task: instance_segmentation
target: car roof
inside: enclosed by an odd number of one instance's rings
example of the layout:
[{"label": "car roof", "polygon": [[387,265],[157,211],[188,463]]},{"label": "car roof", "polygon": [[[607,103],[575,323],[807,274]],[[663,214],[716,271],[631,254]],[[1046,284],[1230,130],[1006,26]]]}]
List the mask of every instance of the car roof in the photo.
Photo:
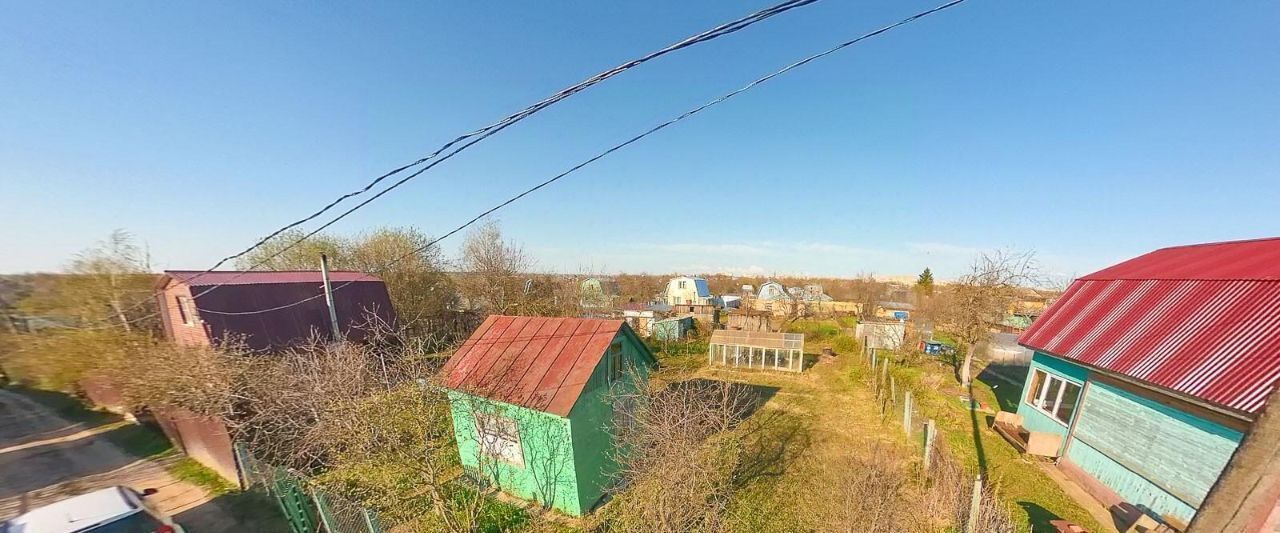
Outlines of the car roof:
[{"label": "car roof", "polygon": [[131,489],[119,486],[115,486],[61,500],[28,512],[6,522],[0,528],[1,533],[72,533],[107,521],[136,513],[141,508]]}]

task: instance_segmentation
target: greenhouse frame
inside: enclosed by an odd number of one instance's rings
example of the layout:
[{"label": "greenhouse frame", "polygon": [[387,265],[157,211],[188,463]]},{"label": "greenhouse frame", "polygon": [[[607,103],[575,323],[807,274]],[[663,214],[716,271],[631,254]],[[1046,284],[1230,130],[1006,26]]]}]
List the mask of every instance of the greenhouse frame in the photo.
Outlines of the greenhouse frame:
[{"label": "greenhouse frame", "polygon": [[804,335],[796,333],[780,333],[722,330],[716,330],[712,334],[709,346],[709,364],[745,368],[794,372],[802,372],[804,368]]}]

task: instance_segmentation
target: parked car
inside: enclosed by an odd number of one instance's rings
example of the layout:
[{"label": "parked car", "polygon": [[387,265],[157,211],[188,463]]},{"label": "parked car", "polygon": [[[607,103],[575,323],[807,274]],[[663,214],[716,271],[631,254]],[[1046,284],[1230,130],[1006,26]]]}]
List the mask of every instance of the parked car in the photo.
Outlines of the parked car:
[{"label": "parked car", "polygon": [[149,489],[139,492],[127,487],[115,486],[66,499],[35,509],[0,524],[0,533],[184,533],[183,528],[146,502],[146,497],[156,493],[155,489]]}]

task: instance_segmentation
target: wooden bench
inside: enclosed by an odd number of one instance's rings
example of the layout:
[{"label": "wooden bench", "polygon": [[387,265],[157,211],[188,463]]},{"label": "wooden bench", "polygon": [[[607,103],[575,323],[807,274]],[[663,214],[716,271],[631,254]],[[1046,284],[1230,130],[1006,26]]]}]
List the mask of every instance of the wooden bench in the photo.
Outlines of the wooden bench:
[{"label": "wooden bench", "polygon": [[1029,431],[1022,426],[1024,420],[1022,416],[1010,412],[1002,411],[997,413],[991,428],[1003,437],[1021,453],[1052,458],[1057,458],[1061,443],[1061,436],[1052,433]]}]

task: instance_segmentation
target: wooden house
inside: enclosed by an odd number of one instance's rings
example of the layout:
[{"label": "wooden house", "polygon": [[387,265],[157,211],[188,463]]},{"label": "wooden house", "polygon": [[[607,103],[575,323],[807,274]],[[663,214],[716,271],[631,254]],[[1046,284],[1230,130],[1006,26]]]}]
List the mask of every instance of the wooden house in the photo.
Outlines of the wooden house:
[{"label": "wooden house", "polygon": [[575,517],[593,510],[605,494],[615,469],[613,429],[617,391],[643,386],[657,360],[623,320],[567,318],[489,316],[451,358],[442,369],[445,385],[449,391],[454,429],[462,465],[469,476],[519,498],[537,501]]},{"label": "wooden house", "polygon": [[1113,510],[1139,512],[1173,523],[1189,522],[1255,419],[1280,376],[1280,238],[1163,248],[1078,279],[1018,340],[1034,352],[1017,412],[1026,431],[1059,435],[1059,466]]}]

